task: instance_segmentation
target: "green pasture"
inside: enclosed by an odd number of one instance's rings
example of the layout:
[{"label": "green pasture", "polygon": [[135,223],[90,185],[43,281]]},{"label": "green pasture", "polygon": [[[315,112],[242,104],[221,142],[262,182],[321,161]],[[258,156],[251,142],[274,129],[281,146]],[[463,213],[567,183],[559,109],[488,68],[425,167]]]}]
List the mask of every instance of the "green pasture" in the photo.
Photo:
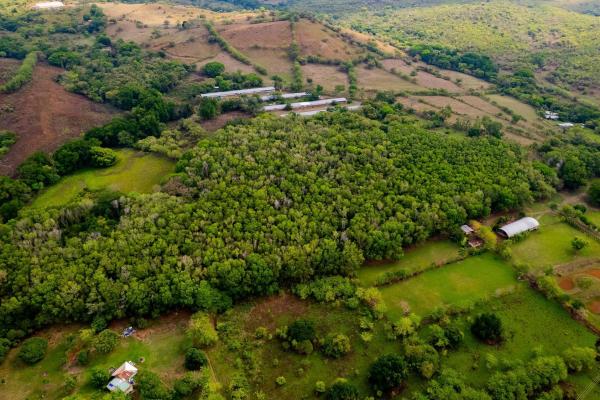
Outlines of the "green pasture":
[{"label": "green pasture", "polygon": [[588,258],[600,257],[600,243],[589,238],[590,245],[579,252],[575,252],[571,246],[572,239],[576,236],[585,236],[585,234],[572,227],[567,224],[560,221],[559,217],[547,213],[540,218],[540,227],[538,231],[530,233],[526,238],[518,243],[511,245],[511,248],[514,261],[519,264],[526,264],[539,271],[552,267],[558,264],[564,264]]},{"label": "green pasture", "polygon": [[[476,385],[483,385],[494,371],[490,370],[486,367],[486,354],[491,354],[499,361],[515,362],[517,360],[528,360],[534,354],[534,350],[542,349],[544,355],[556,355],[573,346],[593,347],[596,339],[595,335],[573,319],[558,303],[549,300],[530,288],[524,283],[519,283],[511,293],[492,300],[478,307],[470,314],[459,320],[465,335],[465,343],[456,351],[450,352],[443,363],[469,376],[469,381]],[[505,340],[500,346],[491,346],[478,342],[470,332],[470,324],[474,316],[484,312],[493,312],[501,318],[505,332]],[[579,389],[585,387],[600,370],[577,375],[572,378]],[[600,391],[596,388],[595,395],[600,395]]]},{"label": "green pasture", "polygon": [[46,189],[34,199],[32,206],[37,208],[63,205],[72,200],[85,189],[92,190],[108,189],[125,193],[133,192],[144,193],[149,193],[155,190],[163,178],[174,171],[174,163],[166,158],[151,154],[147,154],[128,149],[117,150],[118,158],[117,165],[104,169],[87,169],[63,178],[56,184]]},{"label": "green pasture", "polygon": [[476,256],[432,270],[423,273],[413,278],[380,289],[389,310],[388,315],[392,320],[401,317],[407,308],[418,315],[424,316],[441,306],[448,305],[460,306],[492,296],[499,291],[507,290],[516,284],[514,268],[489,253],[480,256]]},{"label": "green pasture", "polygon": [[358,271],[358,276],[360,283],[364,286],[370,286],[374,285],[377,279],[384,274],[402,269],[406,269],[409,271],[419,271],[427,268],[434,264],[442,264],[459,257],[459,247],[454,243],[448,240],[440,240],[438,241],[430,241],[411,249],[407,250],[405,254],[399,261],[391,262],[367,264]]}]

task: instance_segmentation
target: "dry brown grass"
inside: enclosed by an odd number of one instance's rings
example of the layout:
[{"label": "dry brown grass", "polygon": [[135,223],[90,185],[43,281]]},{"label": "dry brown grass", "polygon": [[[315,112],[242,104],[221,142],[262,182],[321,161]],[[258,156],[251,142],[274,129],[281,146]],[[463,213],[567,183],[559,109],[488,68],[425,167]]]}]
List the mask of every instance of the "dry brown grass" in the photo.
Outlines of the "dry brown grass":
[{"label": "dry brown grass", "polygon": [[354,59],[363,52],[362,49],[352,46],[339,37],[332,31],[320,24],[305,20],[301,20],[296,25],[296,37],[301,49],[301,54],[305,56],[312,55],[319,56],[326,59],[348,61]]},{"label": "dry brown grass", "polygon": [[[417,85],[429,89],[444,89],[453,93],[459,93],[464,92],[464,89],[460,87],[450,80],[437,77],[427,72],[418,70],[414,78]],[[410,66],[400,59],[387,59],[382,61],[383,68],[389,71],[396,71],[408,75],[416,69],[414,67]]]},{"label": "dry brown grass", "polygon": [[336,66],[332,66],[313,64],[308,64],[301,67],[305,79],[312,79],[315,85],[321,85],[328,92],[333,92],[336,86],[341,85],[347,89],[348,85],[348,79],[346,74],[340,71]]},{"label": "dry brown grass", "polygon": [[382,91],[415,91],[422,90],[422,88],[391,73],[379,68],[370,69],[364,66],[360,66],[356,68],[359,88],[369,91],[373,91],[377,90]]},{"label": "dry brown grass", "polygon": [[[54,80],[63,71],[57,68],[39,64],[35,69],[32,81],[16,92],[11,94],[0,94],[0,127],[17,133],[18,139],[0,163],[0,174],[12,175],[17,166],[33,153],[40,150],[48,152],[53,151],[69,139],[80,136],[84,131],[108,122],[117,112],[105,105],[95,103],[80,95],[68,92]],[[6,63],[5,59],[0,59],[0,64]]]}]

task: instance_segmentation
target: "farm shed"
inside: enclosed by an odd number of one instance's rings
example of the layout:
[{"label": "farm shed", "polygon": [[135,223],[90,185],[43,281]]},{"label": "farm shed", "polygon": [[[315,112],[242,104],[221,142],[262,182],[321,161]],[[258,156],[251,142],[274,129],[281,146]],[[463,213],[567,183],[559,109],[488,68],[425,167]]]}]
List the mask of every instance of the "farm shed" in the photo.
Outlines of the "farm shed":
[{"label": "farm shed", "polygon": [[[347,102],[347,98],[335,98],[333,99],[329,99],[312,101],[292,103],[289,105],[293,109],[306,108],[310,107],[323,106]],[[274,105],[264,106],[264,111],[278,111],[285,110],[287,106],[286,104],[278,104]]]},{"label": "farm shed", "polygon": [[510,238],[525,232],[536,230],[539,228],[539,222],[535,219],[531,217],[526,217],[501,227],[498,231],[501,236],[508,238]]},{"label": "farm shed", "polygon": [[44,2],[36,3],[32,8],[36,10],[53,10],[60,9],[64,8],[64,3],[60,1],[52,1],[48,2]]},{"label": "farm shed", "polygon": [[108,383],[107,388],[110,392],[120,391],[126,394],[133,392],[133,383],[134,385],[133,377],[137,374],[138,370],[135,366],[133,362],[129,361],[123,363],[120,367],[115,370],[112,374],[113,379]]},{"label": "farm shed", "polygon": [[238,96],[247,95],[252,95],[256,94],[267,93],[275,91],[275,87],[262,87],[258,88],[255,88],[238,90],[219,92],[201,94],[201,98],[217,98]]},{"label": "farm shed", "polygon": [[308,95],[308,93],[306,92],[301,92],[297,93],[287,93],[279,95],[268,95],[260,97],[261,101],[267,101],[276,100],[280,98],[283,99],[291,99],[304,97]]}]

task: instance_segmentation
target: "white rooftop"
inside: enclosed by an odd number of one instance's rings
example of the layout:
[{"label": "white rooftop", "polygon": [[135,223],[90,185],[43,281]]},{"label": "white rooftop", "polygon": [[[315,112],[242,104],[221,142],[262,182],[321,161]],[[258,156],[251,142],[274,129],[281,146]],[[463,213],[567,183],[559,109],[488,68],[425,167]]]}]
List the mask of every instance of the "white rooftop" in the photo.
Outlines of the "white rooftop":
[{"label": "white rooftop", "polygon": [[535,219],[531,217],[526,217],[511,223],[504,226],[499,229],[500,233],[503,233],[506,237],[510,238],[525,232],[531,231],[536,229],[540,226],[539,222]]},{"label": "white rooftop", "polygon": [[[328,99],[312,101],[292,103],[289,105],[293,109],[304,108],[316,106],[321,106],[347,102],[347,98],[335,98],[333,99]],[[269,105],[264,107],[264,111],[276,111],[285,110],[287,106],[286,104],[278,104],[274,105]]]},{"label": "white rooftop", "polygon": [[62,8],[64,7],[64,3],[60,1],[50,1],[48,2],[42,2],[36,3],[33,7],[33,9],[36,9],[40,10],[45,9],[55,9]]},{"label": "white rooftop", "polygon": [[237,96],[244,95],[250,95],[255,94],[266,93],[275,91],[275,87],[260,87],[258,88],[244,89],[238,90],[217,92],[201,94],[201,97],[206,98],[217,98]]}]

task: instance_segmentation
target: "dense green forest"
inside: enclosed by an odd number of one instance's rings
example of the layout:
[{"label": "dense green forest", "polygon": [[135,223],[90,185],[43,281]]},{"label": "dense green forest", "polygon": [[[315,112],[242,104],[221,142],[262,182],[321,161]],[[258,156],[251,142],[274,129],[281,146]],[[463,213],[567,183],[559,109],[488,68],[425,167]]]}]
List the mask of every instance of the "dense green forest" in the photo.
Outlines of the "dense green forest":
[{"label": "dense green forest", "polygon": [[271,293],[281,286],[329,274],[352,275],[365,259],[400,258],[403,246],[419,242],[438,232],[449,231],[467,219],[489,215],[491,211],[517,208],[526,202],[549,195],[553,190],[519,148],[491,138],[463,139],[426,131],[413,124],[404,122],[388,107],[381,106],[380,112],[390,114],[384,123],[347,112],[336,112],[310,121],[261,117],[246,124],[231,127],[201,142],[178,163],[179,177],[173,191],[180,196],[164,194],[130,197],[107,194],[60,209],[25,212],[21,217],[1,226],[2,246],[0,251],[2,336],[16,337],[51,322],[100,318],[111,319],[128,315],[156,315],[172,307],[220,308],[232,298]]}]

